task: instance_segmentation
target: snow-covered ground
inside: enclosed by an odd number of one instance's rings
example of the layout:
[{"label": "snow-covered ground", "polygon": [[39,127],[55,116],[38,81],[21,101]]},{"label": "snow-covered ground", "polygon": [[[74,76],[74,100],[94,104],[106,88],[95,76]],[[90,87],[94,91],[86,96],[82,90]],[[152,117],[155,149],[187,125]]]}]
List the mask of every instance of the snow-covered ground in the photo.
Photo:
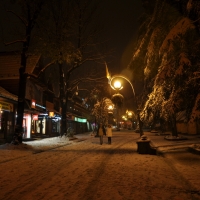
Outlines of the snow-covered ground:
[{"label": "snow-covered ground", "polygon": [[6,144],[0,146],[0,169],[1,173],[0,192],[0,199],[10,200],[29,199],[37,200],[41,199],[48,200],[98,200],[102,199],[107,200],[138,200],[161,199],[166,200],[170,199],[179,200],[200,199],[200,170],[200,156],[190,153],[185,150],[188,142],[190,146],[190,141],[184,142],[178,142],[178,146],[173,145],[173,141],[167,142],[160,136],[152,136],[153,141],[164,152],[164,157],[155,155],[138,154],[136,141],[139,139],[139,135],[131,131],[121,131],[119,132],[113,132],[112,144],[108,146],[106,137],[105,136],[103,145],[98,144],[100,139],[89,134],[76,135],[77,139],[73,140],[58,137],[26,142],[21,145],[16,145]]},{"label": "snow-covered ground", "polygon": [[62,137],[56,137],[41,139],[29,141],[23,141],[23,143],[19,145],[14,145],[10,143],[5,143],[7,144],[0,145],[0,162],[2,162],[20,157],[31,154],[39,153],[45,151],[54,149],[60,147],[72,144],[75,142],[83,140],[88,138],[89,136],[90,138],[90,134],[79,134],[78,136],[74,136],[74,138],[69,138],[64,136]]}]

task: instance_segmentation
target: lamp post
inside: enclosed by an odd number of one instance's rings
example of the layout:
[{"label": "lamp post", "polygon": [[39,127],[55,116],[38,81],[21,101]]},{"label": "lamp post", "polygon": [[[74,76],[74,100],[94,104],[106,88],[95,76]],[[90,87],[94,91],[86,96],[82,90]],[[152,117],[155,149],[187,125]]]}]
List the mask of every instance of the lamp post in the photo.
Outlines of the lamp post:
[{"label": "lamp post", "polygon": [[133,120],[134,112],[132,111],[127,110],[126,113],[127,117],[131,122],[131,127],[129,129],[133,128]]},{"label": "lamp post", "polygon": [[111,103],[108,107],[108,113],[113,114],[114,105],[112,104]]},{"label": "lamp post", "polygon": [[128,118],[132,118],[134,114],[134,112],[132,111],[128,111],[127,109],[126,113],[128,117]]},{"label": "lamp post", "polygon": [[[134,88],[132,84],[128,78],[122,75],[115,75],[111,77],[111,76],[108,71],[107,64],[106,66],[106,74],[108,79],[108,83],[111,87],[113,89],[117,91],[121,90],[123,87],[120,81],[119,82],[119,78],[125,79],[131,86],[135,101],[135,102],[137,109],[137,117],[139,128],[140,134],[140,138],[143,134],[143,132],[142,127],[143,123],[140,118],[140,110],[138,108],[137,102],[135,97],[136,97]],[[116,81],[113,80],[117,79],[116,80]]]},{"label": "lamp post", "polygon": [[109,104],[107,107],[108,113],[108,124],[112,124],[113,122],[113,115],[114,105],[113,104]]},{"label": "lamp post", "polygon": [[127,119],[128,118],[124,115],[123,114],[122,119],[126,121]]},{"label": "lamp post", "polygon": [[127,121],[128,119],[126,115],[124,115],[123,114],[122,119],[123,128],[127,128]]},{"label": "lamp post", "polygon": [[116,94],[112,95],[112,98],[111,99],[114,104],[115,104],[116,108],[116,113],[117,117],[116,124],[117,130],[120,131],[119,115],[119,110],[121,107],[123,103],[123,99],[124,99],[123,95],[120,94],[119,91],[122,87],[121,86],[121,81],[120,83],[119,81],[115,83],[115,89],[117,92]]}]

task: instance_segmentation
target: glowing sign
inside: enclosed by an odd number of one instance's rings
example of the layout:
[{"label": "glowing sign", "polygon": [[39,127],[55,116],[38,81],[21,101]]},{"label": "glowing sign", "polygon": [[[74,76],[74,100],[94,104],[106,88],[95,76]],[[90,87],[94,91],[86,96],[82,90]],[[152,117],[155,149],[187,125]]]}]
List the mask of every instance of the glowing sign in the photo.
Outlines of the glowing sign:
[{"label": "glowing sign", "polygon": [[13,104],[8,103],[6,102],[0,101],[0,110],[4,110],[13,112]]},{"label": "glowing sign", "polygon": [[34,120],[38,120],[38,115],[33,115],[32,118]]},{"label": "glowing sign", "polygon": [[35,108],[36,104],[36,101],[32,99],[31,104],[31,108]]},{"label": "glowing sign", "polygon": [[75,117],[75,119],[74,120],[78,122],[85,123],[87,122],[87,119],[79,118]]},{"label": "glowing sign", "polygon": [[49,112],[49,117],[54,117],[54,112]]}]

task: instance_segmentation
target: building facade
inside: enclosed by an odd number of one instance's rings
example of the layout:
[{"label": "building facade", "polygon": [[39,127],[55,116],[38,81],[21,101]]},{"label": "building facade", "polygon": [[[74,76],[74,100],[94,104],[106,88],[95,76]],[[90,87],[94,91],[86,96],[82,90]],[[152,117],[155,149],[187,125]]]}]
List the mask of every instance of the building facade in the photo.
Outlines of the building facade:
[{"label": "building facade", "polygon": [[[61,117],[61,111],[59,99],[55,95],[51,89],[47,85],[43,83],[41,77],[39,80],[38,75],[42,68],[43,64],[41,56],[34,55],[28,57],[27,62],[26,72],[28,75],[26,82],[26,90],[24,110],[23,125],[23,139],[27,139],[35,137],[51,137],[60,135]],[[17,110],[19,79],[20,55],[18,52],[5,52],[0,54],[0,66],[4,66],[0,68],[0,83],[1,87],[0,94],[0,139],[4,140],[8,142],[12,141],[17,117]],[[91,130],[90,122],[89,124],[88,119],[88,115],[87,111],[81,103],[80,99],[76,98],[68,101],[67,122],[67,127],[73,129],[76,134],[86,132]]]},{"label": "building facade", "polygon": [[[38,75],[43,66],[41,56],[37,55],[33,55],[28,57],[27,62],[26,72],[27,76],[26,85],[26,90],[24,110],[23,125],[23,138],[31,138],[37,135],[44,135],[48,136],[54,133],[59,134],[60,126],[60,112],[59,114],[60,107],[54,99],[56,99],[54,94],[48,88],[38,77]],[[2,66],[0,69],[0,83],[2,90],[0,98],[0,107],[2,107],[0,110],[0,120],[1,118],[0,127],[0,137],[7,142],[11,141],[13,136],[16,122],[17,114],[17,107],[19,84],[20,52],[4,52],[0,54],[0,66]],[[52,104],[50,108],[48,104]],[[55,113],[52,116],[52,111]],[[6,97],[9,96],[10,98]]]}]

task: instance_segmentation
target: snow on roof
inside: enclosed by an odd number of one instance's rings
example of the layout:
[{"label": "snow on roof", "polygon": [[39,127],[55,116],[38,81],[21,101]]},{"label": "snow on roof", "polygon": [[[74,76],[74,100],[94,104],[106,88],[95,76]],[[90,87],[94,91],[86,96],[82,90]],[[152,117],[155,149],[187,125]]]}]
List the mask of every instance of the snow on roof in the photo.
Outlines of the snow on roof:
[{"label": "snow on roof", "polygon": [[[0,79],[15,78],[17,79],[19,76],[19,69],[21,65],[21,54],[18,52],[1,52],[0,55],[0,67],[1,65],[0,72]],[[40,56],[38,55],[30,55],[27,60],[26,73],[33,73],[33,71],[37,64],[39,60]]]},{"label": "snow on roof", "polygon": [[6,90],[4,88],[0,87],[0,97],[2,97],[16,101],[18,100],[18,97],[16,95],[12,94]]}]

